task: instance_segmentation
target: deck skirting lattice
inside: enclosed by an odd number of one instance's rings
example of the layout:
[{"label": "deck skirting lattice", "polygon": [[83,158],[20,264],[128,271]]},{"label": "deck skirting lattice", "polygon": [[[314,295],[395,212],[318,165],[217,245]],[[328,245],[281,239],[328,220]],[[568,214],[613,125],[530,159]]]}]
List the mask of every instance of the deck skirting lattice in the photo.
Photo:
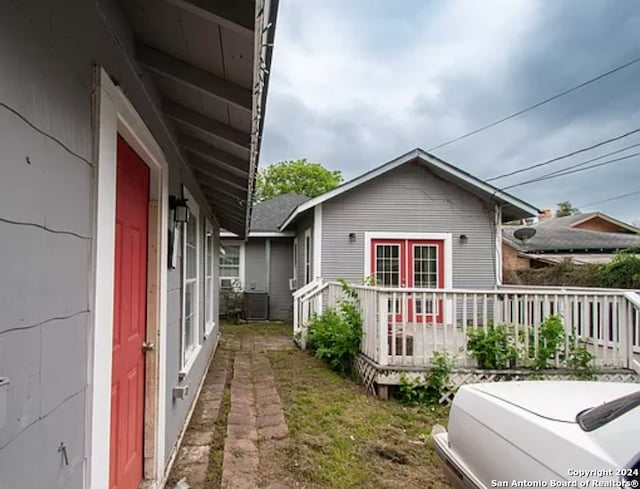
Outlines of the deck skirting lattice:
[{"label": "deck skirting lattice", "polygon": [[[555,370],[536,371],[528,370],[488,370],[464,368],[455,368],[450,375],[450,385],[444,392],[440,400],[441,404],[450,405],[458,389],[463,385],[473,383],[530,380],[578,380],[574,372],[559,369]],[[411,381],[423,377],[428,370],[423,368],[399,367],[387,367],[380,366],[364,355],[360,355],[354,362],[356,373],[368,391],[373,393],[377,392],[377,386],[396,386],[401,384],[400,379],[403,374]],[[592,380],[599,381],[631,383],[640,383],[640,376],[631,370],[617,369],[602,369],[595,373]]]}]

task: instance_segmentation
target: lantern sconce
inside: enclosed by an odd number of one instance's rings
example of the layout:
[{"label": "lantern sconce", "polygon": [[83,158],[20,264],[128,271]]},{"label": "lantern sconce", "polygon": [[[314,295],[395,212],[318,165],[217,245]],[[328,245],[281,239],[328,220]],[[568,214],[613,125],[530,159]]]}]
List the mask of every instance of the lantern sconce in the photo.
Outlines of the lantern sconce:
[{"label": "lantern sconce", "polygon": [[170,209],[174,211],[174,223],[187,223],[189,219],[189,209],[187,203],[187,199],[183,197],[181,198],[171,195],[169,198],[169,205]]},{"label": "lantern sconce", "polygon": [[352,232],[350,233],[349,234],[349,241],[352,243],[356,242],[356,234]]},{"label": "lantern sconce", "polygon": [[468,241],[468,236],[465,234],[461,234],[459,237],[460,243],[462,244],[466,244]]}]

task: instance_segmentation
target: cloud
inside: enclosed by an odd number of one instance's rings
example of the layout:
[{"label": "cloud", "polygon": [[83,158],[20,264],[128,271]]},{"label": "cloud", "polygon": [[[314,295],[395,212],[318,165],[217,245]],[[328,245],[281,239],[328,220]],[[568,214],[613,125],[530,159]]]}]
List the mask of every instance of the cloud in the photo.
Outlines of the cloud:
[{"label": "cloud", "polygon": [[[426,149],[520,109],[640,55],[640,3],[602,0],[550,2],[542,0],[424,1],[385,2],[381,0],[315,1],[281,1],[261,165],[303,157],[342,171],[349,179],[418,146]],[[482,178],[536,163],[640,126],[640,64],[502,125],[436,151],[437,155]],[[568,199],[578,206],[634,190],[640,186],[640,159],[512,190],[517,195],[543,208]],[[640,219],[640,200],[638,196],[599,207],[626,220]],[[582,160],[639,141],[638,137],[587,155]],[[534,176],[542,171],[496,182],[505,185]],[[579,156],[549,169],[581,161]]]}]

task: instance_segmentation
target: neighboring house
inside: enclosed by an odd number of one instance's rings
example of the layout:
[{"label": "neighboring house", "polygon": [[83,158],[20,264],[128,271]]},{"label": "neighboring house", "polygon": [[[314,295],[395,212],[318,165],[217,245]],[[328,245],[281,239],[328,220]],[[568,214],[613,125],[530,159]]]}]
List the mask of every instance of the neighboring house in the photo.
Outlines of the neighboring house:
[{"label": "neighboring house", "polygon": [[535,216],[539,209],[419,149],[415,149],[324,194],[298,205],[280,226],[280,232],[294,232],[296,239],[296,269],[292,275],[299,288],[317,279],[334,280],[341,277],[358,284],[373,276],[378,285],[392,287],[467,288],[492,288],[501,283],[501,227],[503,222]]},{"label": "neighboring house", "polygon": [[221,232],[221,243],[225,251],[220,260],[221,304],[224,308],[225,299],[235,285],[245,292],[247,309],[245,313],[251,318],[291,321],[293,307],[292,290],[296,282],[289,283],[291,278],[295,279],[296,264],[294,251],[298,246],[293,231],[280,231],[279,227],[298,205],[310,199],[306,196],[291,194],[287,194],[253,205],[250,230],[247,240],[239,239],[237,235],[225,231]]},{"label": "neighboring house", "polygon": [[[613,258],[615,252],[627,249],[640,249],[640,229],[599,212],[592,212],[557,218],[548,218],[528,226],[504,226],[503,231],[503,261],[505,269],[518,270],[543,267],[569,260],[577,264],[594,263],[609,263]],[[515,231],[527,227],[536,231],[530,239],[520,240],[514,236]]]},{"label": "neighboring house", "polygon": [[218,338],[219,228],[223,227],[241,236],[246,234],[263,122],[278,0],[248,0],[243,2],[174,0],[65,0],[56,1],[0,2],[0,267],[0,488],[136,489],[162,488]]}]

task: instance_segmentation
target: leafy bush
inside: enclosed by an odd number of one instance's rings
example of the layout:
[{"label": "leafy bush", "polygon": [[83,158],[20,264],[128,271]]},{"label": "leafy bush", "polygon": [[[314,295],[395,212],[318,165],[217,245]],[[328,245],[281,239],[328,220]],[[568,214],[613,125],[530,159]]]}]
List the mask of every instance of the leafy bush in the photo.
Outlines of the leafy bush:
[{"label": "leafy bush", "polygon": [[515,346],[515,339],[513,333],[509,333],[509,328],[505,325],[501,325],[495,326],[491,323],[486,331],[482,329],[471,330],[468,334],[467,349],[477,361],[479,367],[485,369],[503,369],[508,368],[514,364],[518,356]]},{"label": "leafy bush", "polygon": [[[515,367],[517,363],[523,366],[527,366],[535,370],[543,370],[555,367],[555,359],[558,358],[559,366],[570,369],[579,378],[593,378],[596,371],[594,364],[594,355],[589,352],[585,340],[578,340],[573,334],[566,338],[561,316],[554,315],[548,317],[540,323],[536,331],[531,328],[528,333],[528,349],[524,348],[525,334],[523,328],[518,328],[518,341],[521,348],[516,348],[516,329],[512,326],[490,324],[486,332],[482,329],[470,330],[467,335],[467,349],[476,360],[479,368],[501,370]],[[564,349],[567,343],[569,348]],[[536,336],[538,340],[536,349]]]},{"label": "leafy bush", "polygon": [[640,289],[640,258],[635,255],[636,250],[628,250],[616,254],[613,260],[609,263],[601,265],[600,270],[600,280],[603,287],[619,288]]},{"label": "leafy bush", "polygon": [[533,328],[529,332],[529,357],[533,362],[534,369],[547,369],[551,367],[550,361],[554,360],[557,354],[561,353],[565,338],[564,326],[559,316],[550,316],[541,323],[538,328],[538,344],[537,353],[535,350],[535,334]]},{"label": "leafy bush", "polygon": [[341,281],[346,298],[339,301],[337,309],[329,308],[322,314],[313,318],[310,323],[307,338],[307,345],[316,357],[324,361],[334,370],[342,374],[347,374],[352,370],[353,362],[359,353],[363,327],[363,321],[358,309],[357,296],[345,281]]},{"label": "leafy bush", "polygon": [[454,363],[452,358],[445,352],[435,352],[432,359],[432,368],[425,373],[423,379],[417,378],[412,382],[405,373],[401,374],[400,379],[400,385],[398,389],[398,399],[402,402],[409,404],[438,404],[442,396],[450,386],[450,374],[453,368]]}]

